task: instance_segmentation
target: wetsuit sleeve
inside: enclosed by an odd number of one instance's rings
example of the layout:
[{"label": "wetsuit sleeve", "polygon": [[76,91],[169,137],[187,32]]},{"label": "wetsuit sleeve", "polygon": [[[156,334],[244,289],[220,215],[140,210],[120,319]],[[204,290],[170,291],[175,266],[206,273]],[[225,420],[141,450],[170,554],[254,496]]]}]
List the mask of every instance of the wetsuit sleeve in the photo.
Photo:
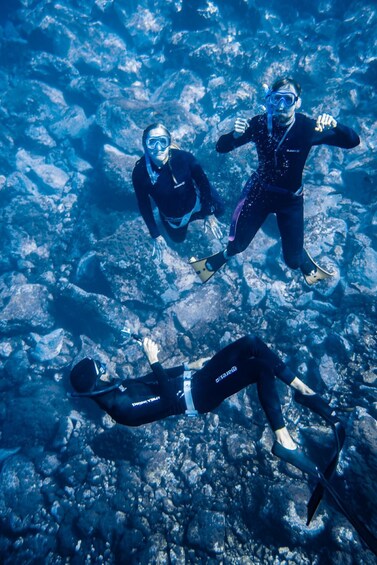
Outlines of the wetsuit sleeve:
[{"label": "wetsuit sleeve", "polygon": [[134,169],[132,175],[132,180],[140,212],[149,231],[152,238],[156,238],[160,235],[160,231],[156,223],[153,212],[150,195],[146,183],[147,180],[145,176],[147,173],[144,174],[141,168],[140,162],[139,160]]},{"label": "wetsuit sleeve", "polygon": [[151,365],[152,370],[158,381],[161,392],[161,399],[169,405],[175,403],[175,395],[174,391],[170,385],[170,381],[169,377],[167,373],[159,362],[156,362]]},{"label": "wetsuit sleeve", "polygon": [[314,129],[313,136],[312,145],[319,145],[324,144],[341,148],[350,149],[355,147],[360,144],[360,139],[356,132],[352,129],[342,124],[338,123],[336,127],[322,132],[316,132]]},{"label": "wetsuit sleeve", "polygon": [[216,151],[220,153],[226,153],[231,151],[236,148],[241,146],[253,140],[254,128],[254,120],[249,121],[249,126],[246,130],[244,134],[239,137],[235,138],[233,135],[234,131],[227,134],[222,135],[217,142],[216,147]]},{"label": "wetsuit sleeve", "polygon": [[211,187],[208,179],[203,169],[196,159],[194,157],[191,166],[191,173],[192,177],[196,184],[199,190],[200,195],[201,207],[201,212],[206,215],[210,215],[213,211],[213,207],[211,191]]}]

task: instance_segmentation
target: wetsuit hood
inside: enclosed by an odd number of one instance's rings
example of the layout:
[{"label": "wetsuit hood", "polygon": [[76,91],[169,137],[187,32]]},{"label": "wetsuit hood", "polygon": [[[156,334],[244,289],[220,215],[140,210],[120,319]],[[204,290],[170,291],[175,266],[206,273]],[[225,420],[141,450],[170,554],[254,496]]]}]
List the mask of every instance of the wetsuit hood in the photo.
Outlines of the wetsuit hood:
[{"label": "wetsuit hood", "polygon": [[70,381],[72,386],[76,392],[71,394],[71,396],[83,396],[92,397],[101,395],[121,387],[121,382],[116,382],[104,383],[98,380],[105,371],[102,367],[100,362],[89,358],[84,358],[72,368],[70,375]]},{"label": "wetsuit hood", "polygon": [[79,393],[88,392],[94,389],[97,379],[99,373],[95,362],[93,359],[86,357],[76,364],[71,371],[70,376],[70,381],[73,388]]}]

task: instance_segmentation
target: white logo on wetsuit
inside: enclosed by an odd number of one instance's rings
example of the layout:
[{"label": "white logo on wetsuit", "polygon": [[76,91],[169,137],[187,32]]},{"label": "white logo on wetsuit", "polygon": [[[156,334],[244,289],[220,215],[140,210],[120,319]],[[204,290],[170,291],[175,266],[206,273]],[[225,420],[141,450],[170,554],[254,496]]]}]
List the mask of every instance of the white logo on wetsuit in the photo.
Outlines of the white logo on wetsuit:
[{"label": "white logo on wetsuit", "polygon": [[300,151],[300,149],[286,149],[286,152],[289,153],[299,153]]},{"label": "white logo on wetsuit", "polygon": [[139,406],[147,404],[160,400],[160,397],[158,396],[156,397],[150,398],[146,400],[138,402],[134,402],[130,405],[133,407]]},{"label": "white logo on wetsuit", "polygon": [[222,381],[224,379],[232,374],[237,371],[237,367],[235,366],[233,366],[233,367],[224,373],[220,375],[220,376],[216,378],[215,382],[218,383]]}]

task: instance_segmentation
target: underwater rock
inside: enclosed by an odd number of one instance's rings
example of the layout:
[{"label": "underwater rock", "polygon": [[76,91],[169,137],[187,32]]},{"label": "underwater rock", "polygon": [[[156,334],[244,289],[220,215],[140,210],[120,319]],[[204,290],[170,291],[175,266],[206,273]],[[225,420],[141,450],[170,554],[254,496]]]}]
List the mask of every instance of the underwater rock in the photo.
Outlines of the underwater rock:
[{"label": "underwater rock", "polygon": [[192,520],[189,522],[187,533],[187,537],[189,544],[195,546],[212,555],[218,555],[223,553],[225,540],[225,517],[223,513],[206,510],[199,510]]},{"label": "underwater rock", "polygon": [[9,448],[11,449],[0,448],[0,463],[1,463],[13,455],[14,455],[19,452],[20,448],[21,447],[16,447],[18,448]]},{"label": "underwater rock", "polygon": [[55,408],[51,407],[50,398],[42,399],[32,396],[33,412],[30,411],[30,397],[21,397],[10,401],[7,407],[7,416],[3,423],[3,443],[10,444],[16,444],[25,447],[29,446],[46,445],[50,443],[55,436],[58,425],[59,418]]},{"label": "underwater rock", "polygon": [[43,336],[31,332],[30,337],[35,341],[35,347],[31,350],[31,354],[34,359],[40,362],[48,361],[54,359],[61,351],[65,337],[64,330],[61,328]]},{"label": "underwater rock", "polygon": [[42,188],[42,193],[52,194],[56,193],[61,194],[69,180],[69,175],[64,171],[54,165],[46,163],[43,157],[39,157],[28,154],[25,150],[20,149],[17,154],[17,167],[22,172],[29,175],[37,181],[39,187]]},{"label": "underwater rock", "polygon": [[11,532],[16,533],[26,532],[33,524],[34,518],[42,508],[43,499],[38,487],[40,482],[33,463],[25,457],[21,455],[16,455],[5,461],[0,474],[0,508],[8,507],[12,508],[11,512],[2,516]]},{"label": "underwater rock", "polygon": [[27,376],[30,368],[30,364],[27,353],[24,349],[20,349],[15,351],[9,356],[4,365],[4,369],[6,377],[5,386],[8,388],[19,385],[23,383],[27,380]]},{"label": "underwater rock", "polygon": [[348,277],[350,284],[356,287],[366,294],[375,295],[377,288],[377,279],[376,275],[377,271],[377,252],[369,246],[355,255],[352,261],[351,267],[348,273]]},{"label": "underwater rock", "polygon": [[122,190],[124,197],[135,198],[131,177],[132,171],[137,159],[133,156],[128,155],[110,144],[104,144],[100,157],[100,168],[106,184],[107,199],[113,200],[114,196],[108,190]]},{"label": "underwater rock", "polygon": [[0,326],[0,332],[9,334],[20,333],[26,333],[30,331],[47,331],[53,327],[54,323],[54,319],[50,311],[52,303],[52,297],[48,291],[44,286],[37,284],[22,284],[12,289],[12,294],[8,303],[3,309],[1,313]]}]

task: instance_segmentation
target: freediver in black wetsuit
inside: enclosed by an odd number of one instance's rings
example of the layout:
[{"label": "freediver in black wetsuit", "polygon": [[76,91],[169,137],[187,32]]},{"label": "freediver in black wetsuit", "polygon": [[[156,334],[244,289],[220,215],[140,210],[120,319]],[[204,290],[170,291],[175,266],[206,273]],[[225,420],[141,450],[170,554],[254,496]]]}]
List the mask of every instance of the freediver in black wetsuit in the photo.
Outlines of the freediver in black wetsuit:
[{"label": "freediver in black wetsuit", "polygon": [[324,400],[293,374],[290,370],[268,346],[256,336],[248,335],[230,344],[208,360],[201,360],[187,365],[182,365],[169,369],[164,369],[158,360],[158,345],[147,337],[142,343],[144,351],[153,371],[145,376],[111,383],[105,382],[100,363],[89,358],[82,359],[72,370],[70,377],[72,385],[76,392],[73,396],[89,396],[118,423],[129,426],[138,426],[179,414],[196,415],[212,411],[220,405],[222,401],[251,384],[257,383],[259,399],[276,439],[273,449],[275,454],[297,465],[313,465],[295,445],[285,425],[275,382],[275,376],[295,389],[298,401],[305,404],[321,415],[329,422],[337,421],[331,409]]},{"label": "freediver in black wetsuit", "polygon": [[[71,383],[76,392],[70,396],[91,398],[120,424],[138,426],[159,420],[174,415],[194,416],[214,410],[226,398],[256,382],[260,401],[275,436],[272,453],[319,481],[308,504],[308,524],[312,518],[325,489],[339,509],[355,528],[368,547],[377,555],[377,539],[356,515],[350,512],[336,490],[329,481],[334,473],[344,438],[344,429],[329,405],[293,374],[290,370],[268,346],[256,336],[248,335],[230,344],[208,360],[202,359],[187,366],[183,365],[165,370],[158,361],[158,345],[147,337],[143,340],[136,338],[142,345],[153,371],[142,377],[110,382],[105,368],[96,360],[85,358],[73,367],[70,376]],[[293,441],[285,425],[275,384],[275,376],[295,390],[295,400],[322,416],[332,427],[337,441],[341,438],[341,444],[336,447],[334,456],[323,472]]]},{"label": "freediver in black wetsuit", "polygon": [[185,239],[189,223],[198,219],[208,219],[209,227],[217,238],[222,236],[220,225],[216,218],[222,215],[224,208],[219,195],[211,185],[202,167],[191,153],[172,147],[171,134],[163,124],[152,124],[144,130],[142,140],[144,155],[135,165],[132,176],[133,185],[141,214],[155,243],[155,250],[158,258],[162,257],[162,252],[166,244],[154,217],[151,200],[156,204],[165,231],[174,242],[181,242]]},{"label": "freediver in black wetsuit", "polygon": [[297,111],[301,105],[301,87],[294,79],[284,77],[275,81],[266,96],[267,112],[248,120],[238,117],[235,121],[234,130],[220,137],[215,148],[220,153],[226,153],[249,142],[255,142],[258,158],[258,169],[248,180],[233,214],[229,236],[229,240],[226,250],[206,260],[192,260],[191,263],[203,282],[207,281],[228,259],[246,249],[270,213],[275,213],[281,237],[284,259],[288,267],[295,269],[300,268],[308,284],[312,284],[330,275],[316,265],[304,248],[304,229],[302,173],[311,147],[323,144],[348,149],[355,147],[361,142],[358,135],[351,129],[339,123],[330,114],[321,114],[316,121]]}]

